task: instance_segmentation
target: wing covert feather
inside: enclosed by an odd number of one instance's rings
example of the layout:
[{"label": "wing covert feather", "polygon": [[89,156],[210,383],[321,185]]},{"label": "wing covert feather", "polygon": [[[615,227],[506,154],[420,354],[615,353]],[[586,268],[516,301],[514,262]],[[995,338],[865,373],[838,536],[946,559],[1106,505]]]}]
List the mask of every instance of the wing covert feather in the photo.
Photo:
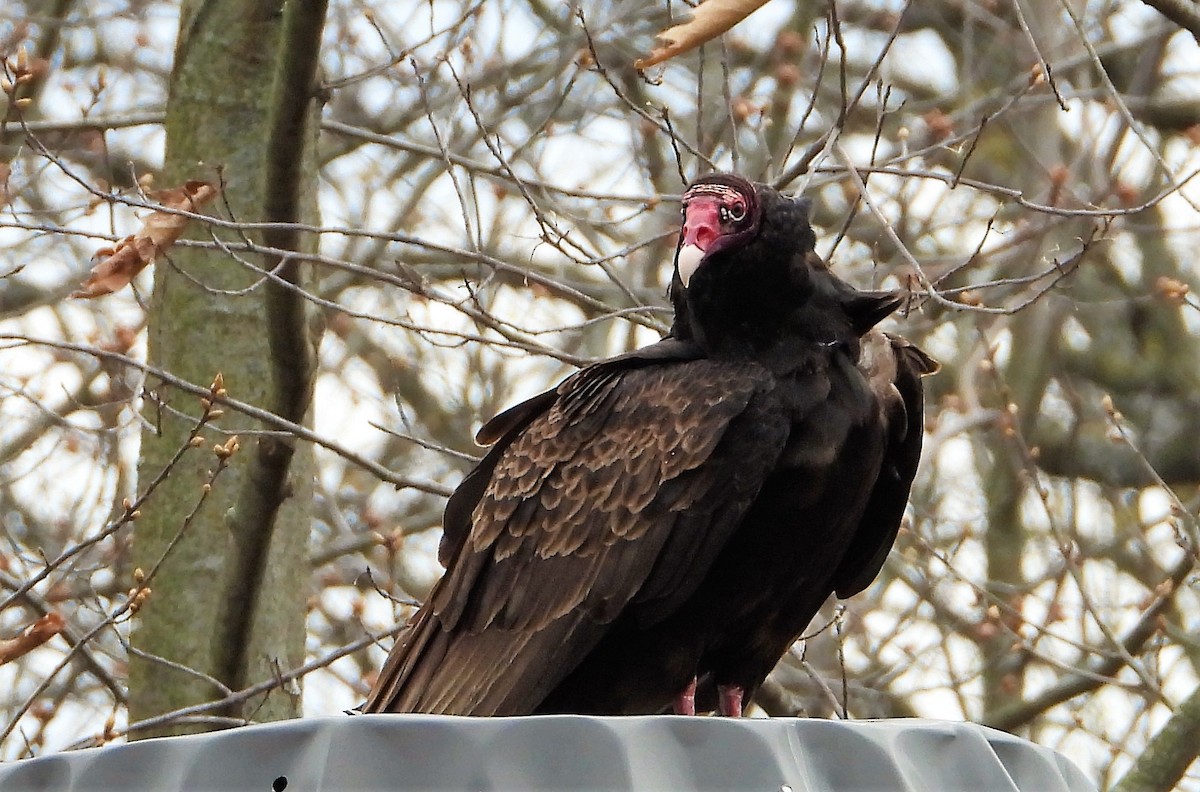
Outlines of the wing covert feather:
[{"label": "wing covert feather", "polygon": [[[745,410],[753,394],[769,389],[770,375],[756,364],[698,361],[668,366],[648,366],[616,374],[586,370],[562,385],[559,399],[516,437],[500,459],[472,518],[472,529],[462,554],[485,556],[486,576],[462,558],[447,573],[447,585],[432,605],[445,628],[463,628],[478,632],[504,613],[503,627],[537,629],[581,606],[587,612],[588,597],[624,604],[636,594],[649,570],[632,569],[613,548],[636,540],[640,566],[652,565],[673,524],[673,516],[688,505],[689,488],[682,479],[708,461],[731,421]],[[516,591],[545,586],[562,596],[523,600],[538,607],[505,607]],[[633,574],[599,589],[607,564]]]}]

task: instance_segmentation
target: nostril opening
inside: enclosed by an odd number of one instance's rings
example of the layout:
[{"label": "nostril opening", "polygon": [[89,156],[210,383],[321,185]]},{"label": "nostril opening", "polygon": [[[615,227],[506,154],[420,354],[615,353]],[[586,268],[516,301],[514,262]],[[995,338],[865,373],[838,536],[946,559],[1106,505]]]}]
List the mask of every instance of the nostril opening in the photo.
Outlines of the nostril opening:
[{"label": "nostril opening", "polygon": [[685,229],[685,240],[705,251],[709,248],[711,244],[719,235],[716,230],[706,225],[700,225],[691,229]]}]

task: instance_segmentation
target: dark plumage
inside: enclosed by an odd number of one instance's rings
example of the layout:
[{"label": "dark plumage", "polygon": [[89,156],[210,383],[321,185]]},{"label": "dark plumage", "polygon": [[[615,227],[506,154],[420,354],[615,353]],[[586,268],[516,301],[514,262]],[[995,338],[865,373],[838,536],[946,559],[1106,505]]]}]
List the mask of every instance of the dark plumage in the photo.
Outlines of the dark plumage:
[{"label": "dark plumage", "polygon": [[936,369],[929,357],[905,341],[872,328],[901,304],[900,294],[859,292],[835,277],[815,254],[806,203],[728,174],[699,179],[684,195],[684,225],[671,292],[676,318],[669,336],[649,347],[584,368],[558,386],[491,419],[477,437],[492,449],[457,489],[447,505],[439,558],[448,570],[396,643],[364,710],[499,715],[556,712],[605,714],[689,711],[697,676],[720,691],[720,710],[735,715],[831,593],[849,597],[873,581],[894,541],[920,453],[922,413],[921,375]]}]

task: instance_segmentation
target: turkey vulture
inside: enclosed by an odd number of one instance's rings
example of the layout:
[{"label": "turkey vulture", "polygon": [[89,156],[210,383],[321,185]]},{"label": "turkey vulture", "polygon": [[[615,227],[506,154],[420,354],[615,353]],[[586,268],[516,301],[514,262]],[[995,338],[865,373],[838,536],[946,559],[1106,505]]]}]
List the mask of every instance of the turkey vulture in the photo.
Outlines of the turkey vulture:
[{"label": "turkey vulture", "polygon": [[539,713],[623,714],[694,711],[697,677],[724,714],[735,715],[831,593],[848,598],[873,581],[894,541],[919,457],[922,432],[922,377],[937,365],[914,345],[873,328],[903,302],[900,292],[860,292],[837,278],[815,254],[807,203],[727,173],[698,178],[683,194],[683,226],[670,293],[676,316],[669,334],[656,344],[584,368],[553,388],[487,421],[476,438],[491,449],[448,500],[438,558],[447,570],[398,639],[363,710],[488,716]]}]

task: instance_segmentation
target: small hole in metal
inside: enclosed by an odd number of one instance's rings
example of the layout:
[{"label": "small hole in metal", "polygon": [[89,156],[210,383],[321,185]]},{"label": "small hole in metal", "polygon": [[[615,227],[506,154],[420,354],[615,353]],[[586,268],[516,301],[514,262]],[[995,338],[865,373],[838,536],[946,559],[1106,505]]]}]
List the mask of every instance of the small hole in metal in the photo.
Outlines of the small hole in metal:
[{"label": "small hole in metal", "polygon": [[272,792],[282,792],[288,787],[288,779],[284,776],[280,776],[273,781],[272,786]]}]

